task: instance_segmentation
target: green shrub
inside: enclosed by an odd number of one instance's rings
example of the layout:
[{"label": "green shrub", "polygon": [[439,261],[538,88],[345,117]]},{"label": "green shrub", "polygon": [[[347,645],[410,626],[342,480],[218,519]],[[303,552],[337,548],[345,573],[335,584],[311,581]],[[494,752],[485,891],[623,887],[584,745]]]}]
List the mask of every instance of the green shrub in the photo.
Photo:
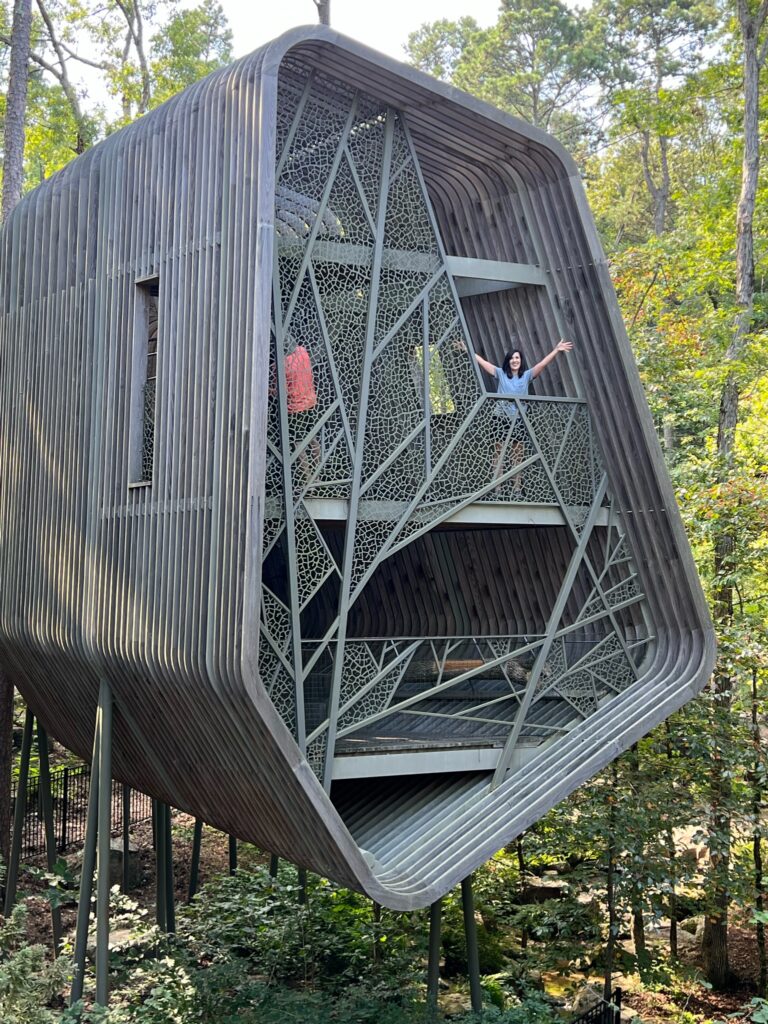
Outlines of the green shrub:
[{"label": "green shrub", "polygon": [[[477,932],[479,968],[482,975],[495,975],[502,971],[507,963],[499,936],[490,933],[484,925],[478,925]],[[443,933],[443,949],[445,965],[445,973],[450,977],[467,973],[467,953],[465,933],[463,927],[448,926]]]},{"label": "green shrub", "polygon": [[18,902],[7,919],[0,918],[0,1020],[5,1024],[47,1024],[59,1018],[48,1006],[53,1000],[57,1000],[71,977],[71,963],[65,956],[53,961],[49,960],[44,945],[29,945],[26,940],[26,906]]},{"label": "green shrub", "polygon": [[[320,879],[313,880],[305,907],[299,905],[295,874],[286,871],[273,880],[264,868],[219,879],[204,888],[191,906],[179,912],[178,933],[211,962],[226,956],[244,958],[265,981],[292,985],[312,985],[338,990],[363,979],[387,987],[393,997],[410,989],[417,978],[419,954],[412,917],[383,911],[379,922],[374,921],[371,901]],[[424,943],[423,927],[416,930]]]}]

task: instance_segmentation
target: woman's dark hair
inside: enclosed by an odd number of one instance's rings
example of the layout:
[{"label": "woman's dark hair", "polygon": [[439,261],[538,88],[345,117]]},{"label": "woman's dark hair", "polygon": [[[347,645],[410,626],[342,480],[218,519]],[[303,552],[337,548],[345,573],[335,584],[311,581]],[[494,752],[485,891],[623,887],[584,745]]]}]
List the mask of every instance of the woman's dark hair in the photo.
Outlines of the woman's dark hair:
[{"label": "woman's dark hair", "polygon": [[510,365],[511,360],[516,351],[520,357],[520,367],[518,372],[519,376],[523,375],[527,368],[525,357],[523,353],[520,349],[516,348],[505,354],[502,364],[502,370],[510,379],[513,375]]}]

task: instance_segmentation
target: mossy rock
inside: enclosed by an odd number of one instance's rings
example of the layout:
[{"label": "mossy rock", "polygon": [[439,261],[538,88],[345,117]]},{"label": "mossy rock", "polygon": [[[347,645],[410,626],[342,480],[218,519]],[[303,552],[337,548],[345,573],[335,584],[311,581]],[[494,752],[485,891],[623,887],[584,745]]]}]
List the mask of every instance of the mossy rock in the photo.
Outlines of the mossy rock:
[{"label": "mossy rock", "polygon": [[678,928],[691,934],[695,935],[704,922],[704,915],[697,915],[678,921]]},{"label": "mossy rock", "polygon": [[[477,926],[477,933],[480,975],[493,975],[503,971],[507,963],[502,946],[501,938],[496,934],[492,934],[483,926]],[[443,935],[443,947],[445,963],[445,972],[448,976],[467,975],[467,957],[465,936],[463,930],[448,928]]]},{"label": "mossy rock", "polygon": [[704,913],[706,900],[704,896],[687,893],[679,893],[676,895],[675,908],[675,918],[681,925],[687,919],[697,917]]}]

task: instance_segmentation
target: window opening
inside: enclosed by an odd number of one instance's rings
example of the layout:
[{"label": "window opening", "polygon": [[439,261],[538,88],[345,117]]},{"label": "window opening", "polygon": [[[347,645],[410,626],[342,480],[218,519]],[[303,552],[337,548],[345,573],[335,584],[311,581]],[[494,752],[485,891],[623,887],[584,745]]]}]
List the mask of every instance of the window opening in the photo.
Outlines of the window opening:
[{"label": "window opening", "polygon": [[[455,412],[455,405],[443,365],[440,353],[436,344],[429,344],[428,360],[429,364],[429,396],[430,410],[433,415],[443,415]],[[424,348],[420,346],[415,349],[416,364],[423,380],[424,368]]]},{"label": "window opening", "polygon": [[132,370],[132,397],[131,406],[129,483],[133,485],[149,485],[152,481],[154,462],[156,394],[159,314],[159,278],[154,277],[137,282],[136,308]]}]

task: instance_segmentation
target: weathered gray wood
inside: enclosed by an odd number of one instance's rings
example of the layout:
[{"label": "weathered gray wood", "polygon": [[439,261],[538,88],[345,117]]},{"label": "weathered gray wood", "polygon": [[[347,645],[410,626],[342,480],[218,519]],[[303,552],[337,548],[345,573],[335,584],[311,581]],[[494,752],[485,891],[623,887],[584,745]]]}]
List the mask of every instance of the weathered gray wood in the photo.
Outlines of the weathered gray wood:
[{"label": "weathered gray wood", "polygon": [[[426,906],[700,688],[713,662],[711,626],[583,191],[571,159],[545,134],[323,28],[297,30],[203,81],[79,158],[23,201],[0,232],[0,532],[0,657],[49,732],[84,756],[89,749],[101,675],[109,676],[114,700],[113,775],[170,805],[395,907]],[[132,487],[131,446],[143,408],[136,402],[142,281],[159,280],[159,321],[152,480]],[[574,339],[575,351],[547,366],[531,398],[517,403],[488,394],[472,351],[500,364],[514,333],[532,365],[564,334]],[[298,341],[310,349],[319,404],[304,427],[291,418],[285,361]],[[604,471],[610,500],[595,501]]]}]

